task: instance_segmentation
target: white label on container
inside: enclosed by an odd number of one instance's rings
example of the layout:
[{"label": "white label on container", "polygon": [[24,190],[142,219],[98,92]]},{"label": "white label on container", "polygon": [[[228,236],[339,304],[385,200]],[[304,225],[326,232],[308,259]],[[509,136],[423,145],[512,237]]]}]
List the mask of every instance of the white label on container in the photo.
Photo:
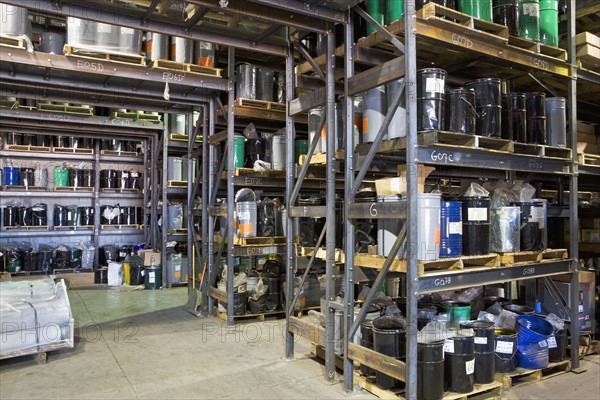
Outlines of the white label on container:
[{"label": "white label on container", "polygon": [[451,234],[458,234],[462,235],[462,222],[450,222],[448,225],[448,233]]},{"label": "white label on container", "polygon": [[126,34],[130,35],[134,34],[134,29],[130,28],[121,27],[121,34]]},{"label": "white label on container", "polygon": [[465,364],[466,370],[466,374],[469,375],[473,374],[474,373],[475,363],[475,359],[468,361]]},{"label": "white label on container", "polygon": [[539,10],[539,4],[535,3],[524,3],[523,6],[523,14],[529,16],[537,18],[539,18],[540,11]]},{"label": "white label on container", "polygon": [[583,313],[584,311],[584,307],[583,305],[579,305],[578,308],[578,313]]},{"label": "white label on container", "polygon": [[538,342],[539,347],[543,348],[547,348],[548,346],[548,344],[546,340],[541,340],[543,341]]},{"label": "white label on container", "polygon": [[97,24],[97,29],[99,33],[111,33],[112,26],[108,24],[100,23]]},{"label": "white label on container", "polygon": [[488,217],[487,208],[468,208],[468,221],[487,221]]},{"label": "white label on container", "polygon": [[426,81],[426,86],[425,91],[427,92],[440,93],[444,93],[444,79],[436,78],[427,78]]},{"label": "white label on container", "polygon": [[74,27],[80,27],[81,25],[81,20],[78,18],[69,18],[69,25],[73,26]]},{"label": "white label on container", "polygon": [[475,337],[474,339],[474,343],[477,344],[482,344],[484,345],[488,343],[487,337]]},{"label": "white label on container", "polygon": [[148,276],[149,280],[150,285],[155,283],[155,272],[150,271]]},{"label": "white label on container", "polygon": [[496,342],[496,346],[495,353],[512,354],[513,352],[514,346],[514,342],[498,341]]},{"label": "white label on container", "polygon": [[444,352],[450,353],[454,353],[454,341],[450,339],[446,339],[444,345],[443,350],[444,348]]},{"label": "white label on container", "polygon": [[557,348],[557,345],[556,338],[553,336],[548,339],[547,338],[547,343],[549,348]]},{"label": "white label on container", "polygon": [[238,220],[245,221],[250,220],[250,211],[242,211],[238,212]]}]

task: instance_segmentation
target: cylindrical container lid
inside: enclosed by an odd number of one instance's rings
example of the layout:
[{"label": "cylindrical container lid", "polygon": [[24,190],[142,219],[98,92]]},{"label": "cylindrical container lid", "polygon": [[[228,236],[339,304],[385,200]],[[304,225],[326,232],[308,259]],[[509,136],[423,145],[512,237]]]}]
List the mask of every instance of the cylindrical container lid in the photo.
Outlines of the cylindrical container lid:
[{"label": "cylindrical container lid", "polygon": [[406,331],[406,321],[403,317],[389,315],[385,315],[380,317],[373,320],[373,325],[374,329],[381,330],[399,330]]}]

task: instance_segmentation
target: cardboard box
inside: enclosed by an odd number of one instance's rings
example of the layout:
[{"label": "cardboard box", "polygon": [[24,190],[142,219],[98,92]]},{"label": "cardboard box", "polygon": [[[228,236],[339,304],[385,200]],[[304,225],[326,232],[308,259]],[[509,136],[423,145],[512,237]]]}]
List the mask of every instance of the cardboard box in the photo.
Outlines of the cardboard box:
[{"label": "cardboard box", "polygon": [[581,242],[584,243],[600,243],[600,230],[592,229],[582,229],[581,232]]},{"label": "cardboard box", "polygon": [[152,257],[154,257],[154,266],[160,266],[161,264],[161,254],[159,251],[155,251],[151,249],[143,249],[138,252],[138,256],[140,256],[144,262],[144,266],[151,266],[152,264]]},{"label": "cardboard box", "polygon": [[596,125],[581,121],[577,121],[577,132],[580,133],[592,135],[595,135]]},{"label": "cardboard box", "polygon": [[[578,277],[579,283],[595,283],[595,272],[591,271],[579,271],[579,273]],[[552,276],[552,280],[562,282],[571,282],[571,276],[570,274],[566,274],[564,275],[560,275]]]},{"label": "cardboard box", "polygon": [[[375,181],[376,191],[378,196],[405,194],[407,191],[407,174],[406,165],[400,165],[398,168],[398,177],[379,179]],[[423,193],[425,181],[428,175],[436,169],[436,168],[422,165],[418,165],[417,173],[418,189],[417,187],[418,193]]]},{"label": "cardboard box", "polygon": [[[600,48],[600,37],[597,36],[589,32],[582,32],[576,35],[575,40],[576,46],[582,46],[580,45],[590,44],[593,46]],[[560,41],[561,48],[566,49],[567,44],[567,40],[564,39]]]}]

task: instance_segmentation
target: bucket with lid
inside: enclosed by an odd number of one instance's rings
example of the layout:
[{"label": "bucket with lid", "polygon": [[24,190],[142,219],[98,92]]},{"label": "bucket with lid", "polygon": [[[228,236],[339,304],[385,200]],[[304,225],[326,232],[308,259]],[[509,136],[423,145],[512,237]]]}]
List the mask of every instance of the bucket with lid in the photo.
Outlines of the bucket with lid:
[{"label": "bucket with lid", "polygon": [[236,98],[251,99],[257,99],[257,69],[254,65],[247,63],[239,63],[236,67],[237,82],[236,83]]},{"label": "bucket with lid", "polygon": [[135,212],[136,214],[135,206],[122,206],[121,208],[120,206],[120,211],[119,224],[122,225],[135,225],[136,223],[136,217]]},{"label": "bucket with lid", "polygon": [[70,168],[69,171],[69,186],[74,187],[81,187],[83,182],[83,171],[82,169]]},{"label": "bucket with lid", "polygon": [[512,92],[502,96],[502,138],[523,143],[527,143],[526,112],[526,97],[525,93]]},{"label": "bucket with lid", "polygon": [[481,78],[467,83],[464,87],[474,89],[475,93],[475,101],[477,114],[476,123],[476,133],[482,136],[497,137],[501,137],[501,83],[500,79],[492,78]]},{"label": "bucket with lid", "polygon": [[82,226],[93,226],[94,224],[94,207],[93,207],[81,206],[83,207],[79,207],[79,218],[80,216],[79,225]]},{"label": "bucket with lid", "polygon": [[256,77],[256,97],[258,100],[269,101],[274,101],[275,78],[275,74],[274,70],[266,68],[257,68]]},{"label": "bucket with lid", "polygon": [[117,185],[119,189],[124,189],[128,188],[129,185],[130,173],[129,171],[121,170],[117,172]]},{"label": "bucket with lid", "polygon": [[452,132],[457,132],[471,134],[475,134],[477,114],[475,107],[475,93],[473,89],[458,88],[456,89],[447,89],[445,94],[446,98],[445,117],[445,129]]},{"label": "bucket with lid", "polygon": [[68,186],[69,182],[69,169],[65,167],[61,167],[57,166],[58,167],[54,167],[54,185],[55,187],[59,187]]},{"label": "bucket with lid", "polygon": [[440,130],[444,127],[443,122],[445,102],[445,87],[446,71],[438,68],[417,69],[417,131],[432,130]]},{"label": "bucket with lid", "polygon": [[520,207],[500,207],[491,209],[490,245],[490,251],[503,253],[520,251]]},{"label": "bucket with lid", "polygon": [[464,197],[462,200],[463,245],[463,255],[483,255],[489,253],[490,223],[490,197]]},{"label": "bucket with lid", "polygon": [[35,177],[34,179],[35,170],[32,168],[23,168],[23,167],[19,169],[19,176],[20,184],[27,187],[30,186],[35,186]]},{"label": "bucket with lid", "polygon": [[175,181],[182,181],[183,161],[181,157],[167,157],[167,179]]},{"label": "bucket with lid", "polygon": [[181,229],[183,225],[183,204],[178,202],[169,202],[167,206],[167,219],[166,223],[167,229]]},{"label": "bucket with lid", "polygon": [[[402,317],[386,315],[373,320],[373,342],[374,350],[385,355],[395,358],[399,360],[404,360],[406,355],[406,322]],[[390,389],[398,385],[398,381],[392,377],[376,371],[376,381],[378,386],[384,389]]]},{"label": "bucket with lid", "polygon": [[37,203],[31,207],[32,215],[32,226],[48,226],[47,208],[47,204],[43,203]]},{"label": "bucket with lid", "polygon": [[495,368],[498,373],[508,373],[514,371],[516,367],[517,339],[517,333],[511,330],[499,328],[495,328],[494,348],[495,362]]},{"label": "bucket with lid", "polygon": [[286,166],[286,136],[282,135],[273,135],[271,142],[271,161],[273,170],[284,170]]},{"label": "bucket with lid", "polygon": [[256,195],[251,189],[245,188],[237,191],[235,198],[236,209],[237,229],[237,236],[242,237],[252,237],[256,236],[257,226],[257,214]]},{"label": "bucket with lid", "polygon": [[462,322],[470,320],[471,306],[469,303],[454,301],[446,301],[442,303],[442,308],[443,312],[450,315],[450,326],[458,327]]},{"label": "bucket with lid", "polygon": [[162,284],[162,266],[151,266],[149,267],[145,267],[144,272],[144,288],[147,290],[157,290],[161,288]]},{"label": "bucket with lid", "polygon": [[429,342],[417,342],[417,398],[425,400],[441,400],[444,396],[444,374],[444,340]]},{"label": "bucket with lid", "polygon": [[558,29],[558,0],[540,0],[539,3],[539,27],[540,41],[548,46],[558,47],[559,30]]},{"label": "bucket with lid", "polygon": [[53,54],[62,55],[65,42],[65,35],[60,33],[46,31],[41,34],[40,52],[41,51],[45,53]]},{"label": "bucket with lid", "polygon": [[158,33],[152,32],[146,32],[146,57],[150,60],[169,60],[169,36],[165,34]]},{"label": "bucket with lid", "polygon": [[171,39],[171,60],[182,63],[194,63],[193,50],[194,52],[194,41],[191,39],[174,36]]},{"label": "bucket with lid", "polygon": [[440,242],[440,212],[441,194],[437,193],[429,193],[427,194],[418,194],[418,219],[419,223],[418,238],[418,259],[422,261],[435,260],[439,258]]},{"label": "bucket with lid", "polygon": [[[383,85],[370,89],[364,94],[363,101],[363,118],[362,122],[363,140],[365,143],[374,141],[386,115],[387,111],[387,100],[385,92],[385,86]],[[326,151],[321,144],[322,152]]]},{"label": "bucket with lid", "polygon": [[4,185],[9,186],[14,186],[19,185],[20,181],[20,172],[18,167],[9,166],[5,166],[3,169],[4,173],[3,174],[3,179]]},{"label": "bucket with lid", "polygon": [[[377,221],[378,230],[377,231],[377,245],[378,255],[386,257],[390,255],[390,252],[397,237],[401,230],[404,223],[401,219],[388,218],[386,219],[381,219]],[[377,202],[398,202],[401,198],[397,195],[389,195],[387,196],[377,196]]]},{"label": "bucket with lid", "polygon": [[386,86],[387,105],[391,105],[395,96],[397,95],[398,91],[402,91],[402,95],[399,106],[398,106],[387,130],[387,134],[383,139],[391,139],[406,136],[406,110],[404,90],[404,78],[387,83]]},{"label": "bucket with lid", "polygon": [[79,209],[77,206],[71,205],[67,207],[67,226],[77,226],[79,222]]},{"label": "bucket with lid", "polygon": [[484,384],[493,382],[495,377],[495,359],[494,350],[495,330],[494,323],[489,321],[481,321],[480,320],[463,322],[459,325],[461,329],[471,329],[475,332],[474,343],[475,365],[475,383],[480,384]]},{"label": "bucket with lid", "polygon": [[169,123],[169,133],[174,134],[187,135],[188,133],[187,119],[187,115],[183,114],[170,114]]},{"label": "bucket with lid", "polygon": [[545,99],[546,128],[547,144],[551,146],[566,147],[566,99],[563,97],[551,97]]},{"label": "bucket with lid", "polygon": [[234,168],[243,168],[245,163],[245,143],[246,141],[244,136],[235,134],[234,137]]},{"label": "bucket with lid", "polygon": [[12,227],[17,226],[18,212],[18,207],[16,206],[6,206],[3,210],[3,226],[6,227]]},{"label": "bucket with lid", "polygon": [[197,65],[213,68],[214,66],[215,53],[215,49],[213,43],[205,41],[197,40],[195,43],[195,51],[196,61]]},{"label": "bucket with lid", "polygon": [[493,7],[492,12],[493,22],[499,24],[507,26],[509,31],[509,34],[515,36],[519,36],[519,0],[499,0],[497,1],[493,1]]},{"label": "bucket with lid", "polygon": [[549,362],[558,362],[566,359],[567,342],[568,342],[567,332],[564,328],[559,330],[555,330],[553,335],[547,340],[548,344],[549,352]]},{"label": "bucket with lid", "polygon": [[521,251],[531,251],[540,250],[542,246],[541,241],[542,241],[540,224],[539,211],[535,209],[535,206],[533,202],[512,202],[510,206],[517,206],[520,210],[520,247]]},{"label": "bucket with lid", "polygon": [[539,24],[540,10],[540,0],[519,0],[519,36],[528,39],[535,41],[540,41],[540,28]]},{"label": "bucket with lid", "polygon": [[446,339],[444,346],[445,358],[445,377],[446,385],[450,391],[460,393],[468,393],[473,391],[475,365],[474,336],[457,336]]},{"label": "bucket with lid", "polygon": [[117,171],[112,169],[106,169],[100,171],[100,187],[103,188],[110,188],[115,189],[118,187],[117,184],[118,183],[117,178]]},{"label": "bucket with lid", "polygon": [[54,205],[53,218],[54,226],[68,226],[68,210],[67,206],[65,206],[56,204]]},{"label": "bucket with lid", "polygon": [[441,201],[440,216],[440,258],[454,257],[458,257],[462,255],[462,203],[454,201]]},{"label": "bucket with lid", "polygon": [[459,11],[472,16],[476,18],[481,19],[492,22],[492,0],[458,0],[458,7]]}]

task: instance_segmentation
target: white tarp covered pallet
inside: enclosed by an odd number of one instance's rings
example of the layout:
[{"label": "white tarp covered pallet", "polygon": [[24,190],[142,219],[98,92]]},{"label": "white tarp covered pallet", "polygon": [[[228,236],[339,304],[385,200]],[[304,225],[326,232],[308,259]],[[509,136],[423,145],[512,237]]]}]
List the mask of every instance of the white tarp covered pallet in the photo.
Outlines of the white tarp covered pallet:
[{"label": "white tarp covered pallet", "polygon": [[74,344],[74,322],[71,311],[66,285],[63,280],[57,283],[50,277],[46,277],[30,281],[0,282],[0,320],[1,328],[0,359],[45,352],[65,348],[72,348]]}]

